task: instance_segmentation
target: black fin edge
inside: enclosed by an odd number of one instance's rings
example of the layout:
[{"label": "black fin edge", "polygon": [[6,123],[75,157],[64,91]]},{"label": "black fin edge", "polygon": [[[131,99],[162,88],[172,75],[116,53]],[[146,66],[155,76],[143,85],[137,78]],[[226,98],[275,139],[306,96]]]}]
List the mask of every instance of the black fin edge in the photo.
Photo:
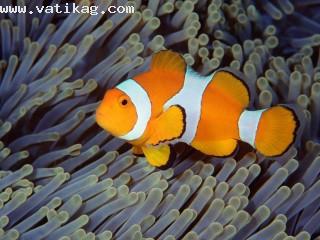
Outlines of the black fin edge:
[{"label": "black fin edge", "polygon": [[186,128],[186,113],[184,108],[180,105],[172,105],[178,107],[182,111],[183,117],[182,122],[183,120],[183,129],[180,134],[179,136],[171,138],[172,139],[167,139],[161,140],[157,143],[152,145],[155,146],[156,146],[162,143],[168,142],[173,140],[181,138],[185,132]]},{"label": "black fin edge", "polygon": [[292,141],[287,147],[286,149],[279,154],[270,156],[266,156],[269,157],[276,158],[281,156],[287,152],[292,146],[294,146],[297,140],[298,135],[301,135],[303,128],[301,127],[302,125],[302,121],[301,117],[299,118],[297,112],[301,110],[299,110],[297,105],[290,105],[280,104],[276,106],[280,106],[290,111],[292,114],[296,123],[296,126],[294,130],[294,137]]},{"label": "black fin edge", "polygon": [[218,72],[222,71],[226,72],[230,74],[234,77],[238,79],[244,85],[247,90],[249,96],[249,100],[248,107],[252,107],[254,99],[253,92],[254,94],[253,86],[245,80],[246,78],[244,74],[242,72],[234,70],[229,67],[225,67],[223,68],[218,70]]},{"label": "black fin edge", "polygon": [[143,154],[139,154],[131,153],[136,157],[145,157],[145,155]]}]

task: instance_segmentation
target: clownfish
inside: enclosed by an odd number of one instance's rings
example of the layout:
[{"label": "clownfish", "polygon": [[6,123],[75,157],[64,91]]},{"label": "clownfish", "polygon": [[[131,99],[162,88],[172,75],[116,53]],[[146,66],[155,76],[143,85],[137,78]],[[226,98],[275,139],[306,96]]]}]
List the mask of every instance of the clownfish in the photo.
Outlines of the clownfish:
[{"label": "clownfish", "polygon": [[184,58],[178,53],[168,50],[163,50],[152,56],[150,69],[120,83],[114,88],[107,91],[101,103],[96,110],[96,120],[99,126],[106,130],[116,137],[126,140],[133,146],[132,150],[134,154],[143,154],[151,165],[158,167],[166,166],[173,158],[172,144],[179,142],[187,143],[204,154],[220,157],[231,156],[237,149],[238,141],[246,142],[256,149],[265,156],[270,157],[281,155],[294,143],[299,125],[299,120],[294,110],[286,106],[280,105],[264,109],[253,111],[247,109],[252,98],[249,88],[246,82],[228,70],[221,69],[207,76],[201,76],[185,63]]}]

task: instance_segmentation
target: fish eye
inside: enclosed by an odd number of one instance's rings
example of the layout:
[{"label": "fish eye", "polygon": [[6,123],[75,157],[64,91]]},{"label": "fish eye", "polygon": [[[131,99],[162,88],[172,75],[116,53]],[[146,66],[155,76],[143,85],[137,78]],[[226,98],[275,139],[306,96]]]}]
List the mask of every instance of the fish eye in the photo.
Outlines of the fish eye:
[{"label": "fish eye", "polygon": [[128,101],[125,99],[124,98],[121,102],[121,103],[123,106],[127,105]]},{"label": "fish eye", "polygon": [[127,106],[129,102],[127,98],[125,96],[121,96],[123,97],[120,97],[119,102],[119,104],[123,107]]}]

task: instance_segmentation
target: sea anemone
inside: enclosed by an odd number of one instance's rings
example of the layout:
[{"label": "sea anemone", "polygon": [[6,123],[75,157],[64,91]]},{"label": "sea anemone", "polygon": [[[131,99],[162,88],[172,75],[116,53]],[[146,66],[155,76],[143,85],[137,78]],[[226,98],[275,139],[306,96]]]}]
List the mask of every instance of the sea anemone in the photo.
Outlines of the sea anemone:
[{"label": "sea anemone", "polygon": [[[221,240],[320,239],[320,126],[320,2],[312,0],[227,0],[171,0],[129,1],[117,0],[77,1],[80,6],[98,6],[100,12],[112,5],[134,7],[134,13],[109,13],[93,15],[88,13],[40,13],[36,7],[51,5],[72,6],[67,1],[3,0],[0,5],[26,7],[27,13],[0,13],[0,192],[0,239],[166,239],[217,239]],[[144,158],[133,156],[128,145],[99,128],[95,123],[94,112],[105,91],[125,79],[147,68],[152,54],[162,49],[172,49],[181,53],[189,65],[202,74],[208,74],[222,67],[229,67],[244,74],[254,87],[254,108],[258,109],[281,103],[296,103],[303,108],[305,118],[301,140],[284,155],[276,159],[266,158],[257,152],[250,150],[233,158],[215,158],[203,155],[181,144],[176,145],[177,157],[172,168],[161,170],[148,165]]]}]

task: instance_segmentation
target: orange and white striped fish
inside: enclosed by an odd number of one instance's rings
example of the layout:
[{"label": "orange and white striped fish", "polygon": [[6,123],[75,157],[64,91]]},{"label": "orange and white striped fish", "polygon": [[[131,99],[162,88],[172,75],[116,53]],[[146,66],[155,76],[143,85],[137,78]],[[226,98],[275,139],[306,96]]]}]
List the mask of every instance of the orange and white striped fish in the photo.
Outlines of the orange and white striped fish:
[{"label": "orange and white striped fish", "polygon": [[245,82],[228,70],[219,70],[208,76],[201,76],[187,66],[181,54],[166,50],[154,54],[149,70],[121,83],[114,88],[107,91],[102,102],[96,110],[96,121],[103,128],[115,136],[126,140],[133,145],[133,153],[138,154],[144,154],[150,164],[157,167],[166,166],[173,156],[171,146],[174,142],[185,142],[205,154],[222,157],[231,155],[237,149],[238,141],[243,141],[250,144],[265,156],[275,156],[283,154],[294,142],[299,125],[299,121],[293,109],[280,105],[265,109],[253,111],[246,110],[250,102],[250,91]]}]

